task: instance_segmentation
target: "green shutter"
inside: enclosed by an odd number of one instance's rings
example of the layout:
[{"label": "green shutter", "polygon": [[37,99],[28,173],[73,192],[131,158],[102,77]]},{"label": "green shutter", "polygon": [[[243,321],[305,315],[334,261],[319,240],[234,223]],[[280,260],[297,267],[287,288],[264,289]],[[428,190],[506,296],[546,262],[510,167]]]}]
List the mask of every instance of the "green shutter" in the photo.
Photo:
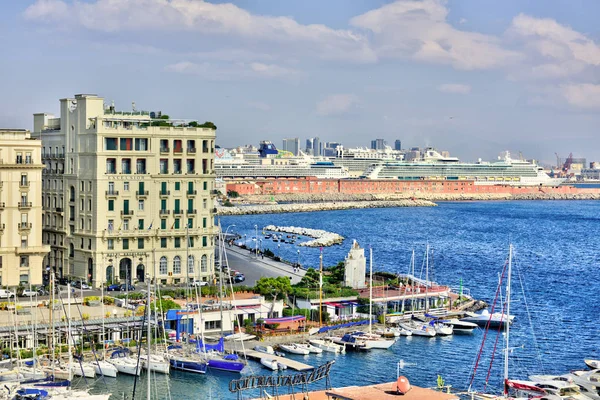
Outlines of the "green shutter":
[{"label": "green shutter", "polygon": [[139,190],[140,194],[143,194],[145,190],[144,186],[144,182],[139,182]]},{"label": "green shutter", "polygon": [[161,221],[160,226],[162,230],[168,229],[167,228],[167,220],[165,219],[161,219]]},{"label": "green shutter", "polygon": [[203,218],[203,228],[206,228],[207,226],[207,218]]},{"label": "green shutter", "polygon": [[180,219],[178,218],[176,218],[174,222],[174,228],[176,229],[180,229]]},{"label": "green shutter", "polygon": [[205,182],[207,181],[203,182],[203,188],[206,192],[207,188],[207,182]]},{"label": "green shutter", "polygon": [[109,200],[108,203],[108,211],[114,211],[114,200]]},{"label": "green shutter", "polygon": [[188,181],[188,192],[191,193],[193,192],[194,188],[194,184],[191,180],[189,183]]},{"label": "green shutter", "polygon": [[175,182],[175,190],[178,191],[180,190],[180,182]]},{"label": "green shutter", "polygon": [[161,210],[166,210],[167,208],[167,200],[165,199],[161,199]]},{"label": "green shutter", "polygon": [[192,218],[188,218],[188,222],[187,224],[188,228],[192,229],[193,227],[193,220]]},{"label": "green shutter", "polygon": [[188,212],[193,212],[193,199],[188,199]]},{"label": "green shutter", "polygon": [[138,228],[139,230],[143,230],[144,228],[144,219],[139,219],[138,222]]},{"label": "green shutter", "polygon": [[129,214],[129,200],[124,200],[123,206],[124,212],[126,215]]},{"label": "green shutter", "polygon": [[208,237],[204,236],[202,238],[202,243],[203,247],[207,247],[207,238]]},{"label": "green shutter", "polygon": [[175,204],[174,209],[175,213],[178,213],[180,210],[180,201],[179,199],[175,199]]},{"label": "green shutter", "polygon": [[167,190],[167,182],[161,182],[161,193],[166,194]]}]

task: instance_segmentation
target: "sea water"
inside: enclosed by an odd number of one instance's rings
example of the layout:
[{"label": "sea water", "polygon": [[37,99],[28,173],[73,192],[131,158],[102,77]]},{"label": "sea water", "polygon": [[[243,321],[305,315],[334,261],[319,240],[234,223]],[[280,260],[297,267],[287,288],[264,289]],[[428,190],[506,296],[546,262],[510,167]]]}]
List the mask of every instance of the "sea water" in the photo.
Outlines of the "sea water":
[{"label": "sea water", "polygon": [[[364,209],[301,213],[236,216],[220,218],[223,229],[235,223],[234,231],[245,237],[251,247],[258,227],[259,244],[287,260],[318,268],[320,249],[297,246],[307,237],[293,244],[277,243],[263,238],[261,228],[270,224],[321,229],[341,234],[345,239],[343,244],[323,249],[324,266],[331,266],[344,259],[354,239],[367,250],[373,248],[373,270],[407,274],[412,250],[416,255],[416,275],[423,274],[423,261],[426,244],[432,249],[430,277],[438,283],[458,288],[461,284],[474,297],[491,303],[494,299],[499,276],[507,259],[509,243],[514,245],[514,259],[511,313],[516,316],[510,335],[509,375],[514,379],[526,379],[530,374],[551,373],[558,374],[585,367],[583,358],[600,358],[600,309],[597,298],[600,287],[600,201],[512,201],[508,202],[446,202],[430,208],[404,208]],[[481,329],[471,335],[428,338],[418,337],[401,338],[391,349],[334,356],[330,354],[291,357],[316,366],[335,359],[330,378],[333,386],[363,385],[395,380],[399,362],[403,373],[414,385],[435,386],[439,375],[448,385],[465,389],[470,383],[483,335]],[[169,377],[157,375],[152,377],[153,398],[194,399],[235,399],[237,395],[228,391],[229,381],[240,375],[211,371],[203,376],[174,371]],[[505,344],[503,334],[489,331],[472,385],[481,390],[489,373],[488,391],[500,391]],[[94,385],[94,392],[110,391],[115,399],[131,398],[133,377],[120,376],[116,379],[99,380]],[[276,374],[251,361],[242,374]],[[142,376],[135,398],[145,398],[146,382]],[[258,397],[258,392],[248,392],[244,398]],[[322,382],[311,386],[315,389],[324,387]]]}]

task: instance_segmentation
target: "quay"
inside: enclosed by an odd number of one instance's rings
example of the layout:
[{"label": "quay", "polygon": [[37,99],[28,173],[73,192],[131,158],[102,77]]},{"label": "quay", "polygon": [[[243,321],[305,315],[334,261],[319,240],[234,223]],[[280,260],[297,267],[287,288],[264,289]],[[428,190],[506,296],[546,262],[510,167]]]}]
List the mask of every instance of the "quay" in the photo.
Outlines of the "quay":
[{"label": "quay", "polygon": [[[314,367],[310,365],[299,362],[288,358],[260,352],[253,350],[246,350],[245,353],[247,358],[260,362],[261,360],[266,358],[275,360],[277,362],[287,366],[288,368],[293,369],[297,371],[308,371],[313,369]],[[240,350],[236,352],[243,355],[243,351]]]}]

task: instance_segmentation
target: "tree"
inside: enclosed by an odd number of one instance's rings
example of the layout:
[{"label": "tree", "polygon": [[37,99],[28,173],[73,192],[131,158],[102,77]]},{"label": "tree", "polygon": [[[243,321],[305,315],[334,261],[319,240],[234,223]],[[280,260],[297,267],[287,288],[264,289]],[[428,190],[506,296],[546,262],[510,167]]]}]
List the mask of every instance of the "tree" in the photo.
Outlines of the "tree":
[{"label": "tree", "polygon": [[284,276],[275,277],[263,277],[258,280],[254,289],[254,291],[264,296],[274,296],[279,299],[282,299],[289,294],[292,290],[289,277]]},{"label": "tree", "polygon": [[297,285],[298,287],[302,287],[313,288],[317,287],[319,283],[319,273],[315,269],[311,267],[312,268],[308,268],[305,274]]},{"label": "tree", "polygon": [[345,264],[342,260],[342,262],[340,262],[335,266],[327,268],[327,270],[329,273],[327,280],[330,284],[339,284],[343,282],[344,280],[345,268]]},{"label": "tree", "polygon": [[216,131],[217,127],[213,122],[207,121],[202,124],[198,126],[200,127],[214,129],[215,129]]},{"label": "tree", "polygon": [[228,190],[227,193],[228,197],[233,198],[237,198],[239,197],[239,193],[236,191],[232,190]]}]

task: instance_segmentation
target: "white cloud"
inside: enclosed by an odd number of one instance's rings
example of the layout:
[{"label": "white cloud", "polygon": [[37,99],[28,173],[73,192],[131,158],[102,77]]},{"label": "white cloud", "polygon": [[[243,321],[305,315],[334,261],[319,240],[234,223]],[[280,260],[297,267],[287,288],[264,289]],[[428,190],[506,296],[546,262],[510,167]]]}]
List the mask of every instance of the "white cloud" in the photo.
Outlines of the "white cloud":
[{"label": "white cloud", "polygon": [[290,79],[294,80],[302,74],[297,70],[280,66],[273,64],[251,63],[229,63],[225,62],[217,63],[208,63],[210,62],[197,63],[189,61],[182,61],[177,63],[167,65],[165,68],[166,71],[183,74],[197,75],[209,80],[226,81],[253,78],[259,78]]},{"label": "white cloud", "polygon": [[448,11],[443,0],[401,0],[370,11],[351,19],[351,25],[371,31],[376,52],[379,57],[405,57],[433,63],[449,64],[458,69],[468,70],[497,68],[511,63],[520,57],[519,53],[503,48],[499,39],[494,36],[459,30],[450,25],[447,21]]},{"label": "white cloud", "polygon": [[447,93],[466,94],[470,93],[471,89],[471,85],[447,83],[449,84],[444,84],[440,85],[437,89],[441,92]]},{"label": "white cloud", "polygon": [[600,85],[590,84],[587,83],[583,84],[569,84],[561,86],[562,93],[567,102],[571,105],[582,108],[600,108]]},{"label": "white cloud", "polygon": [[348,112],[355,106],[356,106],[359,100],[357,96],[353,94],[335,94],[328,96],[324,99],[318,102],[316,106],[316,111],[318,115],[323,116],[331,116],[344,114]]},{"label": "white cloud", "polygon": [[230,35],[247,40],[257,40],[286,46],[293,42],[295,52],[308,51],[323,59],[340,59],[364,62],[373,62],[376,58],[370,48],[366,36],[347,30],[330,28],[320,24],[303,25],[288,17],[279,17],[255,15],[231,3],[215,4],[198,0],[100,0],[69,3],[57,0],[38,0],[24,12],[25,19],[36,21],[44,21],[62,26],[81,27],[94,31],[109,32],[132,31],[156,31],[183,32],[196,34],[199,39],[205,35]]},{"label": "white cloud", "polygon": [[250,109],[251,108],[262,111],[269,111],[271,110],[271,106],[268,104],[263,102],[255,101],[251,101],[253,102],[248,102],[247,105]]},{"label": "white cloud", "polygon": [[291,77],[296,76],[300,73],[297,70],[276,65],[272,64],[266,64],[255,62],[250,64],[251,69],[258,74],[269,77]]}]

